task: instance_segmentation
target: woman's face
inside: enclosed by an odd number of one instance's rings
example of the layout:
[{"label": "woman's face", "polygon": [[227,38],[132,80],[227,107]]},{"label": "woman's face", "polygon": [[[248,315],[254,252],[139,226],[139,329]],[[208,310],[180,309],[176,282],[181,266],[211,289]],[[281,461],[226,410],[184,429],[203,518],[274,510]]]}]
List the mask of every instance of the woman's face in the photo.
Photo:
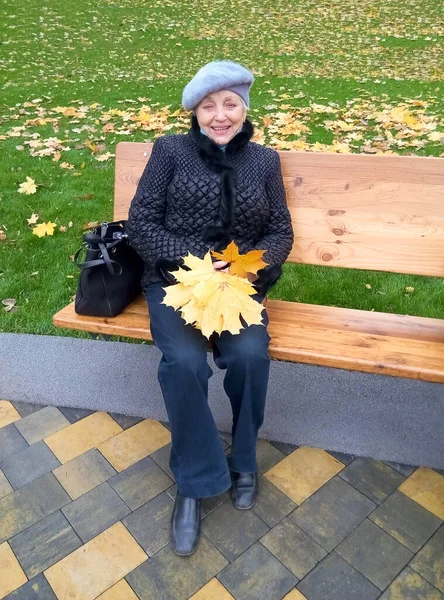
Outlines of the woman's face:
[{"label": "woman's face", "polygon": [[195,112],[199,125],[212,140],[219,144],[226,144],[237,132],[240,127],[241,129],[246,116],[247,110],[240,96],[233,92],[226,90],[221,90],[207,95],[199,104]]}]

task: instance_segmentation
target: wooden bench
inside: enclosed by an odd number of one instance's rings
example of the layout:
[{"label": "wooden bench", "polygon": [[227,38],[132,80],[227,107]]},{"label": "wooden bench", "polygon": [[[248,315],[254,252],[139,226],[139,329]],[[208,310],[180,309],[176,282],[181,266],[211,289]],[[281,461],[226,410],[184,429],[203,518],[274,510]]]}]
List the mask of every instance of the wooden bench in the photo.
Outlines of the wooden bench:
[{"label": "wooden bench", "polygon": [[[439,158],[287,152],[283,151],[280,155],[288,205],[291,212],[296,241],[287,261],[325,266],[364,269],[444,277],[444,161]],[[272,300],[268,300],[270,355],[274,359],[444,383],[444,298],[443,294],[443,320]],[[55,327],[88,331],[93,333],[151,340],[149,318],[145,300],[142,295],[115,318],[99,318],[76,315],[73,302],[52,317]],[[117,144],[116,156],[114,219],[126,219],[129,206],[152,148],[152,143],[124,143]]]}]

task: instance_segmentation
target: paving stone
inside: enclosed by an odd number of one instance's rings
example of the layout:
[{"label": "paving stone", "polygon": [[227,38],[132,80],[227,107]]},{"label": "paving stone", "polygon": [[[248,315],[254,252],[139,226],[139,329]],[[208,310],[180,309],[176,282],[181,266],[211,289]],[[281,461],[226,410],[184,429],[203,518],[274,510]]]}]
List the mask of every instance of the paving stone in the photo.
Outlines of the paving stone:
[{"label": "paving stone", "polygon": [[418,573],[425,579],[438,589],[440,592],[444,593],[444,526],[444,524],[423,547],[410,563],[410,567]]},{"label": "paving stone", "polygon": [[46,570],[44,574],[55,593],[58,599],[71,599],[92,600],[107,590],[135,568],[148,559],[146,554],[127,530],[122,523],[118,522],[78,549]]},{"label": "paving stone", "polygon": [[[209,514],[215,510],[220,506],[226,502],[230,500],[230,489],[221,494],[211,497],[201,499],[201,514],[202,518],[206,517]],[[177,485],[175,484],[165,491],[171,498],[174,502],[177,492]]]},{"label": "paving stone", "polygon": [[13,491],[13,489],[6,477],[0,469],[0,499],[2,498]]},{"label": "paving stone", "polygon": [[0,585],[0,598],[4,598],[8,594],[23,585],[27,580],[26,576],[12,550],[8,543],[6,542],[0,544],[0,566],[1,570]]},{"label": "paving stone", "polygon": [[118,434],[113,436],[97,446],[98,449],[112,465],[118,471],[122,471],[163,446],[171,442],[171,434],[165,427],[158,422],[153,420],[144,419],[143,421]]},{"label": "paving stone", "polygon": [[327,555],[327,552],[289,519],[285,518],[276,526],[260,539],[261,543],[277,558],[300,580],[310,571]]},{"label": "paving stone", "polygon": [[34,444],[48,436],[65,428],[71,424],[56,406],[48,406],[17,421],[15,425],[20,432],[29,444]]},{"label": "paving stone", "polygon": [[163,470],[173,481],[175,480],[174,475],[171,470],[169,466],[170,457],[171,451],[171,442],[160,448],[154,452],[150,454],[150,458],[156,462]]},{"label": "paving stone", "polygon": [[391,584],[380,597],[380,600],[444,600],[444,595],[431,585],[417,573],[407,566]]},{"label": "paving stone", "polygon": [[130,510],[120,497],[112,488],[107,481],[72,502],[61,510],[84,543],[88,541],[130,513]]},{"label": "paving stone", "polygon": [[146,457],[128,468],[109,479],[109,483],[129,507],[133,510],[135,510],[171,486],[172,481],[164,472],[150,457]]},{"label": "paving stone", "polygon": [[44,439],[46,443],[61,462],[63,464],[93,448],[98,446],[104,441],[120,433],[122,429],[106,412],[96,412],[70,425],[61,431],[55,433]]},{"label": "paving stone", "polygon": [[444,520],[444,476],[439,474],[433,469],[420,467],[411,476],[400,485],[399,490],[403,493],[411,498],[438,517],[439,519]]},{"label": "paving stone", "polygon": [[229,448],[232,444],[232,436],[230,432],[226,432],[218,431],[219,435],[219,436],[227,445]]},{"label": "paving stone", "polygon": [[333,451],[328,451],[328,453],[345,465],[347,465],[351,463],[356,457],[357,456],[345,453]]},{"label": "paving stone", "polygon": [[293,521],[311,537],[330,553],[348,534],[373,511],[377,505],[336,475],[290,514],[289,518]]},{"label": "paving stone", "polygon": [[270,440],[270,443],[274,446],[281,452],[285,455],[289,454],[298,448],[299,446],[292,444],[275,441]]},{"label": "paving stone", "polygon": [[321,562],[297,585],[297,589],[309,600],[376,600],[380,594],[380,590],[376,587],[335,552],[332,552]]},{"label": "paving stone", "polygon": [[276,465],[266,472],[264,476],[282,491],[290,497],[296,504],[300,504],[310,496],[335,475],[343,469],[344,465],[325,451],[321,449],[306,447],[300,447],[282,460]]},{"label": "paving stone", "polygon": [[96,487],[117,473],[114,469],[97,449],[94,448],[53,470],[53,473],[70,496],[74,500]]},{"label": "paving stone", "polygon": [[145,419],[142,417],[131,416],[118,413],[109,413],[112,418],[121,426],[123,430],[125,430],[140,422]]},{"label": "paving stone", "polygon": [[235,600],[234,598],[219,581],[215,578],[213,578],[195,594],[189,598],[192,600]]},{"label": "paving stone", "polygon": [[36,479],[60,465],[61,464],[44,442],[40,441],[12,455],[0,460],[0,466],[13,488],[17,489]]},{"label": "paving stone", "polygon": [[406,477],[408,477],[417,470],[417,466],[408,465],[401,463],[394,462],[388,461],[382,461],[386,464],[400,473]]},{"label": "paving stone", "polygon": [[69,503],[71,499],[56,479],[52,473],[47,473],[38,479],[15,491],[0,500],[0,543],[5,540],[10,538],[17,534]]},{"label": "paving stone", "polygon": [[205,536],[201,535],[196,551],[190,557],[180,557],[174,553],[170,544],[161,550],[144,563],[127,575],[126,579],[139,598],[143,600],[186,600],[208,582],[228,564],[227,560],[218,551]]},{"label": "paving stone", "polygon": [[59,409],[70,422],[71,424],[76,422],[92,414],[97,411],[85,409],[70,407],[64,407],[58,406]]},{"label": "paving stone", "polygon": [[260,543],[256,543],[219,574],[218,578],[221,582],[237,600],[268,600],[282,598],[297,582],[296,577],[283,565]]},{"label": "paving stone", "polygon": [[396,491],[391,495],[369,516],[369,519],[379,526],[405,546],[416,553],[441,525],[442,521],[417,503],[401,492]]},{"label": "paving stone", "polygon": [[16,453],[25,448],[29,445],[13,423],[0,429],[0,455],[3,459],[11,455]]},{"label": "paving stone", "polygon": [[306,596],[305,596],[295,588],[294,588],[282,599],[285,600],[307,600]]},{"label": "paving stone", "polygon": [[258,483],[259,489],[257,498],[254,506],[252,510],[260,518],[270,527],[274,526],[292,511],[297,505],[285,494],[263,476],[259,476]]},{"label": "paving stone", "polygon": [[102,594],[95,599],[98,600],[138,600],[137,596],[126,581],[125,579],[122,579]]},{"label": "paving stone", "polygon": [[40,574],[13,592],[5,597],[4,600],[58,600],[42,573]]},{"label": "paving stone", "polygon": [[340,473],[340,477],[349,483],[377,504],[379,504],[395,491],[396,488],[405,481],[405,477],[398,472],[379,461],[368,458],[359,457]]},{"label": "paving stone", "polygon": [[285,458],[285,454],[279,450],[269,442],[258,438],[256,448],[256,452],[258,471],[259,474],[262,474],[278,463],[284,458]]},{"label": "paving stone", "polygon": [[0,428],[10,424],[21,419],[21,415],[19,413],[12,404],[12,403],[6,400],[0,400]]},{"label": "paving stone", "polygon": [[9,543],[29,580],[34,577],[69,554],[82,545],[82,542],[73,529],[63,514],[58,510],[12,538]]},{"label": "paving stone", "polygon": [[19,413],[20,413],[21,417],[27,416],[45,407],[45,405],[39,404],[35,404],[18,401],[10,401]]},{"label": "paving stone", "polygon": [[202,531],[225,557],[231,562],[269,530],[269,527],[251,511],[242,511],[235,508],[230,502],[226,502],[202,520]]},{"label": "paving stone", "polygon": [[373,523],[366,519],[343,541],[336,547],[336,552],[381,590],[385,589],[413,557],[413,553],[400,543]]},{"label": "paving stone", "polygon": [[154,498],[123,519],[123,523],[147,554],[151,556],[167,545],[170,541],[170,524],[174,503],[170,497],[166,492],[162,492]]}]

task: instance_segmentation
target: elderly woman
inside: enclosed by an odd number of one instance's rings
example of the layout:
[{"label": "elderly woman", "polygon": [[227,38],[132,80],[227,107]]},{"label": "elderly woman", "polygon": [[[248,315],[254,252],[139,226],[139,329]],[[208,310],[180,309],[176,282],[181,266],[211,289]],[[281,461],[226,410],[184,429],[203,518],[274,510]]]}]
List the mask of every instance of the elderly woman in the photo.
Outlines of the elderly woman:
[{"label": "elderly woman", "polygon": [[[227,331],[212,336],[215,365],[225,370],[224,387],[233,409],[231,454],[226,458],[208,402],[208,379],[214,373],[207,362],[207,341],[200,331],[182,319],[179,312],[161,303],[165,294],[164,287],[176,283],[173,272],[181,267],[183,257],[190,253],[201,258],[211,249],[221,251],[234,239],[242,254],[254,249],[265,249],[263,259],[269,265],[249,278],[256,290],[255,300],[262,302],[268,290],[278,279],[294,241],[291,219],[287,206],[278,152],[250,141],[255,129],[247,117],[249,93],[254,77],[247,68],[231,61],[213,61],[201,68],[183,90],[182,103],[186,110],[192,110],[191,127],[186,134],[161,136],[155,140],[151,154],[130,207],[127,228],[130,242],[145,262],[142,286],[148,306],[153,340],[162,353],[158,375],[171,429],[172,443],[169,463],[177,484],[177,493],[171,521],[171,535],[174,553],[184,556],[193,554],[199,540],[201,512],[200,499],[219,495],[231,487],[231,499],[237,509],[252,509],[258,492],[256,444],[259,429],[263,422],[270,364],[267,312],[263,309],[263,325],[250,325],[234,335]],[[227,263],[215,260],[213,268],[227,270]]]}]

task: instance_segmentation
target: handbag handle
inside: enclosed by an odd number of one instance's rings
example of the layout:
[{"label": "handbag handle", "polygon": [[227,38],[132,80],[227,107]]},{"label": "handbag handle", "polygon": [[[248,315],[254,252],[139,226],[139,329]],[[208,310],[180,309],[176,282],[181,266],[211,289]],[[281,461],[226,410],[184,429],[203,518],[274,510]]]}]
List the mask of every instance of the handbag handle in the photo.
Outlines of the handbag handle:
[{"label": "handbag handle", "polygon": [[[93,232],[87,232],[84,236],[84,241],[81,248],[76,253],[74,257],[74,263],[80,268],[87,268],[105,264],[111,275],[121,275],[123,270],[121,265],[116,261],[112,260],[109,256],[108,250],[121,243],[124,238],[119,238],[111,242],[106,243],[104,237],[108,228],[108,223],[104,222],[100,225],[101,235],[99,235]],[[78,261],[79,254],[84,249],[89,247],[91,245],[97,245],[101,254],[101,258],[80,263]],[[120,221],[119,223],[123,226],[124,222]],[[117,270],[114,269],[116,265]]]}]

